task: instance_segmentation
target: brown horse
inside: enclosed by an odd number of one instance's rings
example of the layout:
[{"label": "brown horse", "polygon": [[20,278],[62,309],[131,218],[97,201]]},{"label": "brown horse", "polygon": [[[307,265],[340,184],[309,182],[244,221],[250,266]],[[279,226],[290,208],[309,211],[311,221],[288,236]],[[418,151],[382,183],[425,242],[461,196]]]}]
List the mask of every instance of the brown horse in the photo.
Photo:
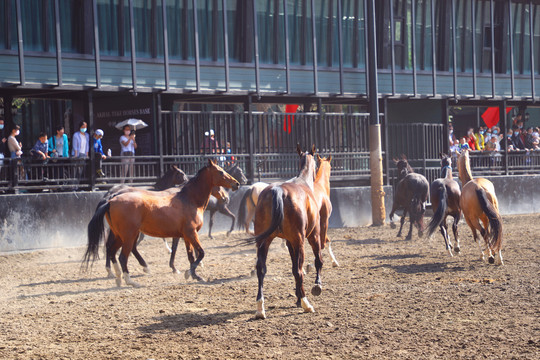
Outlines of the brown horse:
[{"label": "brown horse", "polygon": [[[162,237],[184,238],[190,264],[189,274],[197,280],[202,281],[201,277],[196,274],[196,269],[204,256],[204,252],[198,237],[198,232],[203,224],[203,213],[205,209],[213,187],[220,186],[237,190],[240,184],[212,160],[208,160],[208,165],[202,168],[195,177],[186,184],[180,192],[165,194],[168,192],[129,192],[115,197],[99,206],[88,226],[88,246],[83,260],[87,265],[97,257],[99,245],[103,233],[105,216],[116,241],[109,251],[114,254],[121,247],[120,261],[125,282],[129,285],[138,286],[130,277],[127,265],[128,256],[136,245],[136,241],[140,232],[156,237]],[[118,272],[116,282],[120,287],[122,274]],[[196,261],[193,255],[194,249],[197,253]]]},{"label": "brown horse", "polygon": [[[446,248],[453,257],[453,251],[460,253],[460,245],[458,237],[458,226],[461,216],[461,210],[460,203],[461,191],[459,185],[452,177],[452,162],[450,157],[446,154],[441,154],[441,178],[434,180],[430,188],[430,197],[434,214],[428,226],[428,236],[432,235],[439,226],[442,235],[445,242]],[[454,219],[452,228],[456,244],[455,248],[451,243],[448,233],[447,218],[450,214]]]},{"label": "brown horse", "polygon": [[485,245],[489,252],[489,263],[493,264],[496,262],[494,254],[498,254],[498,259],[497,264],[503,264],[502,251],[502,220],[499,214],[498,206],[498,202],[492,182],[484,178],[473,178],[470,168],[469,150],[463,150],[458,159],[458,163],[459,177],[462,183],[462,188],[460,201],[460,205],[467,223],[471,229],[475,241],[480,247],[482,254],[482,260],[485,260],[484,250],[478,241],[477,229],[484,239]]},{"label": "brown horse", "polygon": [[301,158],[301,171],[297,177],[282,183],[276,183],[269,186],[260,194],[255,216],[255,228],[257,251],[257,266],[258,286],[256,318],[265,318],[263,290],[264,277],[266,273],[266,262],[269,246],[275,237],[280,237],[286,240],[293,266],[292,271],[296,281],[297,306],[301,305],[305,312],[314,312],[314,308],[307,300],[303,286],[304,241],[307,237],[315,256],[316,279],[312,294],[318,296],[322,292],[320,273],[322,267],[319,208],[313,192],[313,188],[316,171],[316,165],[313,155],[315,150],[314,145],[310,153],[304,153],[298,145],[297,150]]}]

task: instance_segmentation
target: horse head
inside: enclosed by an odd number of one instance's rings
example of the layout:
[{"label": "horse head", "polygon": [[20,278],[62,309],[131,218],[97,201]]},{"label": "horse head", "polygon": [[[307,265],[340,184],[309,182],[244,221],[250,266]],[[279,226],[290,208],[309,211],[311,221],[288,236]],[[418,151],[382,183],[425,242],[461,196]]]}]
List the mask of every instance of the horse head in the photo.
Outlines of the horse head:
[{"label": "horse head", "polygon": [[217,187],[213,187],[212,190],[211,195],[215,197],[220,201],[226,204],[228,204],[230,200],[229,196],[227,192],[224,188],[220,186],[215,186]]},{"label": "horse head", "polygon": [[169,171],[168,173],[171,172],[172,174],[172,180],[174,185],[182,185],[189,181],[189,179],[185,173],[185,172],[178,168],[177,166],[173,165]]},{"label": "horse head", "polygon": [[311,182],[315,180],[316,176],[316,164],[314,156],[315,150],[315,145],[313,145],[309,152],[303,152],[299,144],[297,144],[297,152],[300,157],[300,173],[299,177],[303,177],[305,180],[309,180]]},{"label": "horse head", "polygon": [[207,171],[209,171],[212,181],[213,186],[221,186],[235,190],[238,190],[239,186],[240,185],[238,181],[217,164],[217,161],[210,159],[208,159]]},{"label": "horse head", "polygon": [[230,168],[226,171],[232,176],[242,185],[247,184],[247,179],[242,169],[238,165],[237,163]]},{"label": "horse head", "polygon": [[411,173],[414,173],[414,171],[409,164],[406,157],[402,154],[402,158],[398,160],[399,159],[394,159],[394,161],[397,167],[398,173],[398,180],[402,179],[407,175]]},{"label": "horse head", "polygon": [[331,163],[332,157],[331,155],[326,158],[321,157],[317,153],[316,157],[319,165],[316,176],[315,182],[324,186],[328,195],[329,195],[330,191],[330,181]]}]

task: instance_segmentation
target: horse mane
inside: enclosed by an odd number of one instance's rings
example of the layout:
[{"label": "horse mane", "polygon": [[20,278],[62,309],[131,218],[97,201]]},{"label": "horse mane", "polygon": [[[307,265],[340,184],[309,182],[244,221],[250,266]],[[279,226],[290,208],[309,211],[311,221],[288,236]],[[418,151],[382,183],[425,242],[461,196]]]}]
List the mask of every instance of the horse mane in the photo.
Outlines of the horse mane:
[{"label": "horse mane", "polygon": [[470,167],[470,162],[469,157],[468,150],[463,150],[460,154],[458,158],[458,166],[459,178],[463,186],[464,185],[473,179],[472,173]]},{"label": "horse mane", "polygon": [[178,196],[182,193],[186,192],[191,191],[191,189],[198,180],[199,177],[203,175],[202,174],[206,169],[207,171],[208,166],[205,166],[200,169],[199,170],[196,175],[189,180],[183,187],[182,190],[176,195]]}]

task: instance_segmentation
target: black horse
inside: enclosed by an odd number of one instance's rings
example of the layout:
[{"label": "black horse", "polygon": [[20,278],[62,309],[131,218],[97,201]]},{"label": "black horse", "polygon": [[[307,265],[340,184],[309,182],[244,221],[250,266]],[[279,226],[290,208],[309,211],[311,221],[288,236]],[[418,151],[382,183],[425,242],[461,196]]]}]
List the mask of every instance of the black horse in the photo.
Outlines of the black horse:
[{"label": "black horse", "polygon": [[[451,158],[445,154],[441,154],[441,178],[434,180],[430,188],[430,197],[434,214],[428,226],[428,236],[432,235],[438,226],[445,241],[446,248],[449,252],[452,257],[453,255],[452,250],[459,254],[460,248],[458,234],[458,226],[461,216],[461,210],[460,203],[461,191],[458,183],[453,179],[452,175]],[[446,220],[448,215],[453,216],[454,220],[452,228],[456,244],[455,248],[450,241],[448,234],[448,228]]]},{"label": "black horse", "polygon": [[409,212],[410,222],[410,229],[406,239],[409,240],[412,238],[412,232],[413,224],[416,224],[419,230],[419,236],[422,237],[424,228],[423,221],[425,210],[425,203],[427,200],[429,189],[429,184],[427,180],[423,175],[415,173],[408,163],[404,155],[400,160],[394,159],[398,170],[398,182],[395,190],[394,197],[393,206],[389,217],[391,221],[390,225],[395,228],[393,221],[394,213],[398,210],[403,210],[403,214],[399,231],[397,235],[400,238],[407,212]]}]

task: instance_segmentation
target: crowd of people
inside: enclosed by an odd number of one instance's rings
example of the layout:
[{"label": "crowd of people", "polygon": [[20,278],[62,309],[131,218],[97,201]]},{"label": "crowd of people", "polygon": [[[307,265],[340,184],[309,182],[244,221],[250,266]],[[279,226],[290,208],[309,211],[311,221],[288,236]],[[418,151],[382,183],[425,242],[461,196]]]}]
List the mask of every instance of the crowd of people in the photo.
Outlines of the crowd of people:
[{"label": "crowd of people", "polygon": [[[102,167],[102,160],[105,160],[111,154],[105,155],[101,141],[105,132],[101,129],[96,129],[90,137],[88,131],[88,126],[86,122],[82,121],[79,125],[70,142],[63,126],[56,127],[55,132],[49,139],[47,133],[43,132],[39,133],[37,140],[29,152],[29,156],[32,160],[44,163],[52,159],[69,158],[73,160],[81,160],[88,159],[90,150],[93,150],[95,154],[94,158],[96,162],[96,170],[98,177],[105,177]],[[0,117],[0,168],[3,166],[3,160],[7,157],[14,159],[20,159],[23,155],[22,144],[17,137],[21,134],[21,129],[19,125],[14,125],[13,128],[6,132],[4,120]],[[128,124],[123,128],[123,134],[119,140],[122,151],[121,155],[125,157],[134,156],[137,145],[135,138],[135,134]],[[124,164],[124,177],[128,176],[132,169],[134,160],[131,158],[121,160]],[[80,177],[84,176],[85,167],[82,165],[77,167],[77,172],[76,177]]]},{"label": "crowd of people", "polygon": [[[450,152],[455,153],[459,152],[463,149],[468,149],[474,151],[479,151],[498,152],[504,149],[504,140],[505,134],[502,134],[498,126],[489,127],[485,126],[480,126],[475,132],[473,128],[469,128],[465,136],[457,138],[454,132],[453,125],[449,124],[449,136]],[[506,135],[507,141],[507,151],[525,151],[540,150],[540,127],[529,127],[525,128],[522,120],[515,121],[511,129],[509,129]]]}]

